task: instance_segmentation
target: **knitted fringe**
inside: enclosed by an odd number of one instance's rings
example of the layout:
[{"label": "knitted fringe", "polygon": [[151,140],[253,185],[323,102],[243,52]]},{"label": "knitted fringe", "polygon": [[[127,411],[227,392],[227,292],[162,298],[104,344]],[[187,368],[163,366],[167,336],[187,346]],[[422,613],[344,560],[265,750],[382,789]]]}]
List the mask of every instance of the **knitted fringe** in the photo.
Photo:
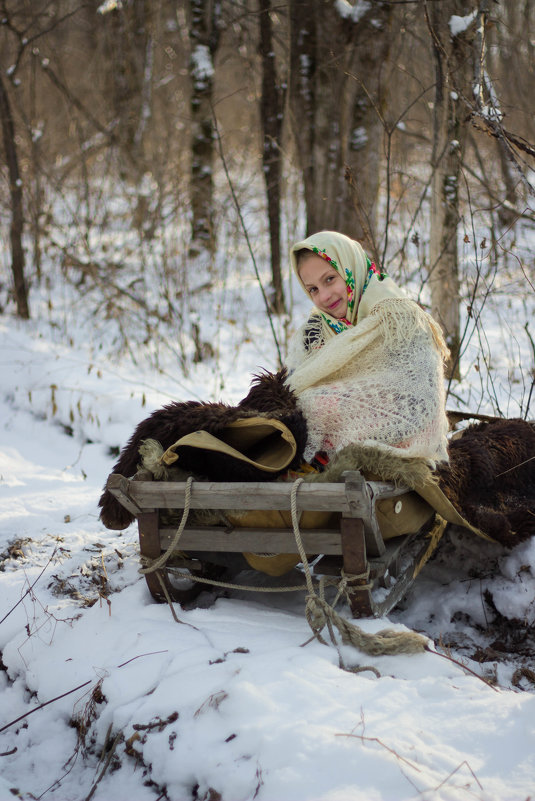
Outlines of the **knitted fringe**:
[{"label": "knitted fringe", "polygon": [[384,300],[374,306],[370,313],[380,320],[385,346],[394,348],[401,341],[409,342],[419,330],[430,332],[436,348],[444,361],[448,358],[449,352],[441,331],[440,327],[429,314],[419,307],[417,303],[411,300],[393,298]]}]

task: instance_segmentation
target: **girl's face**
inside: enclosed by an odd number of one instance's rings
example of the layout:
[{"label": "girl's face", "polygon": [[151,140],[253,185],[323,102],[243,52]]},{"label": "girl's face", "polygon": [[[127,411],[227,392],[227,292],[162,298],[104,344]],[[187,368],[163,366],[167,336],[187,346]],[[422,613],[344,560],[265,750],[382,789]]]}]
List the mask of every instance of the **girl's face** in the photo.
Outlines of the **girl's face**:
[{"label": "girl's face", "polygon": [[346,282],[330,264],[318,255],[312,254],[302,261],[299,267],[299,275],[315,306],[321,311],[337,319],[343,318],[347,315],[348,298]]}]

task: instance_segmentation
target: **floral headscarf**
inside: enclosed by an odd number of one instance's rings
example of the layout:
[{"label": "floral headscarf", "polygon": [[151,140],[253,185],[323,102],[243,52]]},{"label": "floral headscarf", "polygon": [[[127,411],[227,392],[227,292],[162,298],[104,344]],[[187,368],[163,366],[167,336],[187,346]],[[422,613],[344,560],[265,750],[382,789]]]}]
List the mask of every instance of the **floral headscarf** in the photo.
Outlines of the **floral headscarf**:
[{"label": "floral headscarf", "polygon": [[387,275],[379,270],[371,261],[359,243],[342,234],[335,232],[325,231],[313,235],[302,241],[297,243],[291,248],[290,255],[292,267],[303,289],[308,293],[297,269],[296,252],[306,249],[326,260],[345,281],[348,295],[347,317],[339,319],[320,311],[315,307],[312,314],[321,317],[325,334],[331,336],[340,333],[366,317],[377,302],[387,298],[405,298],[406,296]]}]

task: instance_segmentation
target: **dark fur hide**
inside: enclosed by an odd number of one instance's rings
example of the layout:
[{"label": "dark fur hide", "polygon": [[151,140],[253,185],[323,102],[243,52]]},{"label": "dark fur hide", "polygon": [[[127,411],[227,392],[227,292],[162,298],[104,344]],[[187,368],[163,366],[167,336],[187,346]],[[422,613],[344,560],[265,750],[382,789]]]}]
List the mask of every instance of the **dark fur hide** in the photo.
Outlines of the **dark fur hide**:
[{"label": "dark fur hide", "polygon": [[[297,445],[297,454],[290,467],[295,469],[300,463],[307,438],[306,423],[301,412],[297,409],[295,396],[284,383],[286,371],[282,370],[275,374],[265,373],[255,377],[248,394],[235,408],[222,403],[186,402],[173,402],[154,412],[139,424],[123,449],[112,471],[129,478],[135,475],[139,461],[139,447],[144,440],[156,439],[165,450],[186,434],[199,430],[204,430],[214,435],[228,424],[240,418],[262,414],[279,419],[292,431]],[[263,481],[275,479],[278,474],[266,472],[222,454],[208,453],[192,448],[184,448],[181,454],[181,467],[200,478],[210,480]],[[101,520],[106,527],[112,529],[124,529],[135,519],[105,488],[99,502]]]},{"label": "dark fur hide", "polygon": [[535,425],[521,419],[505,419],[469,426],[460,438],[451,441],[449,447],[450,463],[438,468],[437,473],[441,489],[466,520],[500,543],[510,547],[535,534]]}]

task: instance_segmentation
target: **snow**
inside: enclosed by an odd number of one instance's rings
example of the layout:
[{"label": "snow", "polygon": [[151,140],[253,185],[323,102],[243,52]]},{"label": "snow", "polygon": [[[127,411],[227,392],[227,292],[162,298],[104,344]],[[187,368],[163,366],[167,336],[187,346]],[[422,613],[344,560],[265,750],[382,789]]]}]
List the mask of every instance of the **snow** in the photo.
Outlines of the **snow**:
[{"label": "snow", "polygon": [[367,0],[355,0],[354,4],[347,0],[336,0],[335,5],[336,9],[342,18],[350,20],[355,23],[359,22],[371,8],[372,4]]},{"label": "snow", "polygon": [[97,12],[103,15],[110,12],[117,10],[121,10],[123,6],[122,0],[106,0],[97,8]]},{"label": "snow", "polygon": [[213,61],[208,46],[200,44],[197,44],[192,50],[191,56],[192,68],[192,72],[197,81],[201,81],[213,77],[214,70]]},{"label": "snow", "polygon": [[478,13],[476,9],[469,14],[464,16],[452,15],[449,21],[449,25],[451,36],[455,37],[467,30],[476,18]]},{"label": "snow", "polygon": [[[340,669],[338,648],[311,640],[301,593],[203,593],[196,608],[176,609],[178,624],[167,606],[155,604],[139,571],[136,525],[122,532],[105,531],[98,518],[97,500],[114,460],[109,449],[124,444],[139,421],[171,398],[236,401],[245,395],[252,374],[262,367],[275,368],[274,351],[258,292],[242,270],[240,282],[228,275],[218,319],[201,318],[204,338],[216,344],[223,364],[199,363],[185,375],[170,361],[157,363],[138,349],[137,361],[108,352],[91,337],[97,329],[88,308],[86,317],[65,288],[55,295],[54,320],[17,321],[6,314],[0,318],[0,431],[0,579],[3,587],[0,615],[0,801],[14,798],[109,801],[195,801],[402,801],[416,798],[437,801],[525,801],[535,786],[535,698],[522,653],[478,662],[476,649],[498,648],[487,593],[512,632],[535,621],[535,543],[527,542],[510,552],[454,530],[436,558],[422,571],[406,601],[386,619],[357,621],[367,633],[389,628],[419,631],[431,638],[428,652],[411,656],[371,657],[347,646],[338,646],[346,667],[374,667],[360,672]],[[525,386],[504,381],[493,389],[504,408],[521,406]],[[497,326],[486,330],[498,370],[510,357]],[[522,292],[520,305],[501,315],[522,326],[533,308]],[[46,305],[35,291],[34,309]],[[473,384],[458,390],[469,398]],[[234,316],[233,323],[221,324],[225,314]],[[514,671],[525,670],[515,683]]]},{"label": "snow", "polygon": [[366,130],[363,126],[359,126],[353,130],[351,137],[351,148],[356,151],[362,148],[366,145],[368,140],[368,136]]}]

